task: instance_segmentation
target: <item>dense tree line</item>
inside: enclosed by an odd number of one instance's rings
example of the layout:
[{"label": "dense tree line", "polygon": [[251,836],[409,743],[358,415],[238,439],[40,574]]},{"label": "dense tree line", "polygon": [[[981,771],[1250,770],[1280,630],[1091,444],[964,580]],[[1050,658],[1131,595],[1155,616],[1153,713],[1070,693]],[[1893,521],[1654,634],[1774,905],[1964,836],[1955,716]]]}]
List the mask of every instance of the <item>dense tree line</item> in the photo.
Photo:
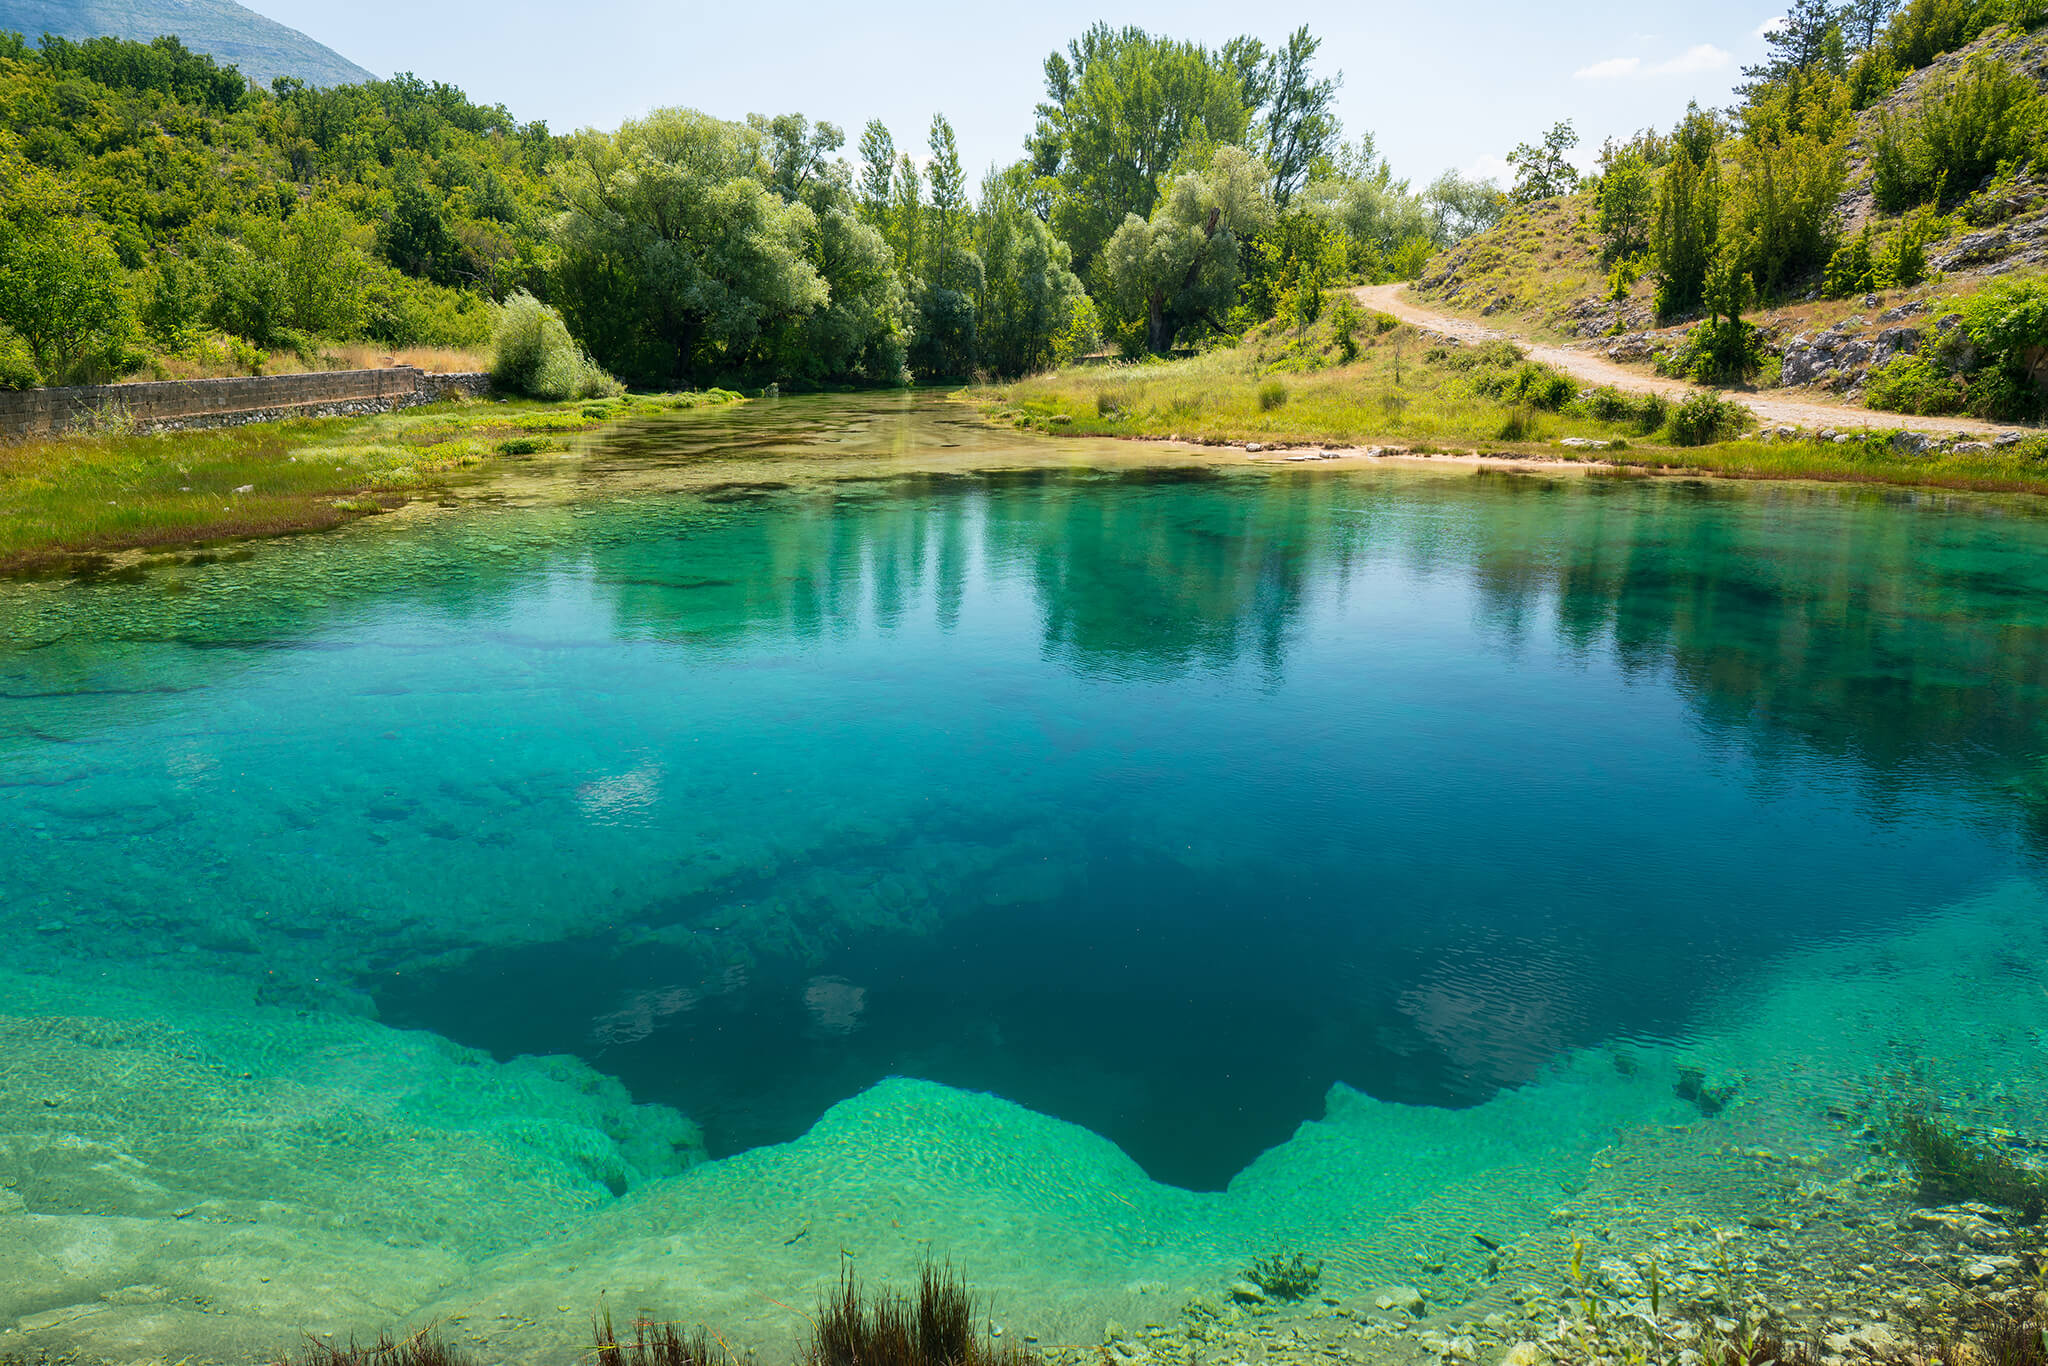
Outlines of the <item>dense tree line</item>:
[{"label": "dense tree line", "polygon": [[1368,135],[1347,145],[1333,111],[1341,77],[1318,70],[1319,41],[1304,27],[1274,46],[1247,36],[1215,48],[1099,23],[1044,62],[1046,96],[1020,160],[971,178],[943,115],[900,147],[890,129],[872,122],[851,149],[839,127],[791,114],[733,122],[686,109],[659,110],[612,131],[560,135],[412,75],[327,90],[282,79],[266,90],[170,37],[147,43],[0,37],[0,385],[107,379],[171,357],[251,366],[278,349],[313,357],[331,343],[478,346],[501,304],[516,295],[553,304],[594,360],[631,382],[871,383],[1034,371],[1110,343],[1131,354],[1205,344],[1282,313],[1313,311],[1331,282],[1413,275],[1433,249],[1494,221],[1503,200],[1495,187],[1449,174],[1419,193],[1394,176]]}]

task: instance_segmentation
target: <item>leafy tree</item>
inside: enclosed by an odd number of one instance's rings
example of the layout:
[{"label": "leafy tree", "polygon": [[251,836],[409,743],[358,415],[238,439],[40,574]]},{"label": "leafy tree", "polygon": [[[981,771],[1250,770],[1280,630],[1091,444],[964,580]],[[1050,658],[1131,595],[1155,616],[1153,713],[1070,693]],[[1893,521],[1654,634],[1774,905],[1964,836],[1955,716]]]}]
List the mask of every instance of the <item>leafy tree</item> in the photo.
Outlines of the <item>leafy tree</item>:
[{"label": "leafy tree", "polygon": [[1744,94],[1795,73],[1829,70],[1838,75],[1845,69],[1841,15],[1833,0],[1793,0],[1788,11],[1777,25],[1764,33],[1768,53],[1762,63],[1744,68],[1743,75],[1749,83]]},{"label": "leafy tree", "polygon": [[929,159],[931,248],[932,254],[927,276],[941,286],[949,285],[950,254],[956,247],[958,222],[967,207],[966,187],[953,129],[943,115],[934,114],[929,133]]},{"label": "leafy tree", "polygon": [[843,173],[843,168],[833,157],[844,144],[844,134],[836,125],[822,121],[814,125],[801,114],[785,114],[769,118],[758,115],[749,116],[748,124],[760,135],[769,167],[767,186],[787,202],[802,200],[808,187],[819,181]]},{"label": "leafy tree", "polygon": [[764,334],[825,304],[828,286],[806,252],[817,223],[808,205],[785,202],[763,184],[771,176],[758,131],[689,110],[662,110],[611,133],[577,134],[569,158],[556,168],[556,184],[567,208],[559,230],[563,261],[558,277],[564,315],[607,369],[654,383],[743,369],[758,359]]},{"label": "leafy tree", "polygon": [[1750,135],[1739,143],[1735,159],[1737,173],[1723,218],[1724,235],[1730,238],[1757,290],[1766,295],[1777,295],[1822,269],[1835,248],[1838,227],[1837,206],[1846,178],[1846,158],[1841,144],[1806,134],[1774,141]]},{"label": "leafy tree", "polygon": [[1659,314],[1668,317],[1697,306],[1702,300],[1708,267],[1714,258],[1720,235],[1721,197],[1718,160],[1711,151],[1703,163],[1681,155],[1666,169],[1659,191],[1658,205],[1651,232],[1651,252],[1658,279],[1656,307]]},{"label": "leafy tree", "polygon": [[1648,249],[1655,197],[1650,170],[1641,157],[1633,152],[1622,152],[1610,162],[1601,180],[1599,195],[1599,231],[1603,241],[1605,259],[1611,262],[1642,253]]},{"label": "leafy tree", "polygon": [[63,191],[45,177],[36,176],[18,210],[0,219],[0,326],[18,337],[43,379],[52,383],[102,382],[113,378],[128,361],[134,327],[121,264],[104,234],[92,224],[62,212]]},{"label": "leafy tree", "polygon": [[1097,311],[1072,269],[1070,251],[999,177],[984,182],[979,247],[985,271],[978,301],[980,363],[999,375],[1021,375],[1071,361],[1093,348],[1097,340]]},{"label": "leafy tree", "polygon": [[1900,0],[1845,0],[1837,14],[1837,19],[1848,47],[1852,52],[1861,53],[1874,50],[1900,5]]},{"label": "leafy tree", "polygon": [[902,269],[907,272],[914,270],[920,258],[923,228],[923,199],[922,180],[915,164],[907,154],[899,155],[893,178],[888,238]]},{"label": "leafy tree", "polygon": [[1508,200],[1496,182],[1489,179],[1467,177],[1454,170],[1446,170],[1424,190],[1421,197],[1429,221],[1432,241],[1440,249],[1495,226],[1504,214]]},{"label": "leafy tree", "polygon": [[1238,68],[1223,56],[1193,43],[1155,36],[1135,27],[1116,29],[1100,22],[1045,62],[1047,100],[1038,107],[1038,128],[1029,145],[1035,167],[1058,184],[1050,216],[1055,231],[1068,243],[1085,273],[1127,215],[1148,218],[1161,197],[1163,180],[1185,152],[1205,146],[1242,143],[1250,123]]},{"label": "leafy tree", "polygon": [[1271,55],[1245,96],[1246,105],[1258,113],[1259,125],[1256,149],[1273,172],[1272,195],[1283,208],[1306,183],[1318,165],[1332,155],[1341,135],[1333,104],[1343,76],[1317,79],[1311,69],[1321,41],[1304,25],[1290,34],[1285,46]]},{"label": "leafy tree", "polygon": [[872,226],[886,232],[889,221],[889,207],[896,157],[893,139],[887,127],[879,120],[870,120],[863,133],[859,150],[861,165],[857,191],[862,218]]},{"label": "leafy tree", "polygon": [[1564,155],[1578,144],[1579,138],[1571,122],[1563,121],[1554,125],[1539,144],[1520,143],[1507,159],[1517,172],[1517,181],[1510,195],[1516,202],[1529,203],[1572,193],[1578,185],[1578,172]]},{"label": "leafy tree", "polygon": [[[1390,164],[1378,156],[1372,134],[1363,134],[1354,148],[1342,148],[1333,163],[1331,175],[1312,183],[1302,201],[1329,220],[1337,235],[1337,248],[1348,270],[1364,278],[1377,280],[1389,277],[1389,265],[1410,241],[1436,245],[1437,225],[1423,197],[1412,194],[1406,181],[1395,181]],[[1278,305],[1278,295],[1268,295],[1263,313]]]},{"label": "leafy tree", "polygon": [[1105,247],[1104,261],[1114,300],[1123,318],[1143,322],[1145,345],[1156,354],[1166,353],[1183,330],[1198,323],[1229,332],[1222,316],[1233,301],[1241,274],[1238,243],[1254,238],[1272,219],[1268,169],[1237,147],[1217,147],[1204,170],[1175,176],[1149,221],[1130,214]]},{"label": "leafy tree", "polygon": [[1908,115],[1881,115],[1871,148],[1874,194],[1881,208],[1896,210],[1931,201],[1944,191],[1965,195],[2002,163],[2028,161],[2048,129],[2048,101],[2033,78],[1998,60],[1979,55],[1924,93],[1917,109]]}]

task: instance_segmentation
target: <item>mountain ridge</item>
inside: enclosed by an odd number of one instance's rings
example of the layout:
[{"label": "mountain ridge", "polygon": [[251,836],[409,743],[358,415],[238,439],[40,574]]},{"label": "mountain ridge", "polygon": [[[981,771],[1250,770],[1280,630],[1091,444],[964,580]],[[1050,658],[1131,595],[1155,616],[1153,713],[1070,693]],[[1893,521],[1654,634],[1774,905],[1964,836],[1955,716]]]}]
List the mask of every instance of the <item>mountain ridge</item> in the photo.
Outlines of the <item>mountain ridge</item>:
[{"label": "mountain ridge", "polygon": [[277,76],[290,76],[317,86],[353,84],[376,78],[372,73],[297,30],[229,0],[0,0],[0,32],[16,31],[34,41],[45,33],[78,41],[104,35],[143,41],[171,33],[188,46],[239,68],[245,76],[267,87]]}]

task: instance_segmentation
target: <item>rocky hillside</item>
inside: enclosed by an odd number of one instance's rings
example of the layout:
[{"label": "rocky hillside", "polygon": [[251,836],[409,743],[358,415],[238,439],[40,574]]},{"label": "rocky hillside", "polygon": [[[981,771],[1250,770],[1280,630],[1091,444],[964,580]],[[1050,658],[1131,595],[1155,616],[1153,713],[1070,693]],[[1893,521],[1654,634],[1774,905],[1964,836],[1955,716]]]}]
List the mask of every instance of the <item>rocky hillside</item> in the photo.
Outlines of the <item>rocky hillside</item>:
[{"label": "rocky hillside", "polygon": [[[1935,237],[1926,248],[1929,279],[1910,289],[1825,301],[1816,287],[1806,297],[1764,309],[1755,316],[1776,368],[1765,380],[1858,398],[1869,370],[1903,352],[1917,353],[1935,319],[1952,327],[1953,304],[1995,278],[2048,271],[2048,180],[2037,173],[1998,185],[1984,184],[1934,225]],[[1574,340],[1621,363],[1649,363],[1678,343],[1693,319],[1659,329],[1651,304],[1655,283],[1647,274],[1621,299],[1612,298],[1597,229],[1599,207],[1591,194],[1517,206],[1494,228],[1442,253],[1429,264],[1416,287],[1418,298],[1461,314],[1491,318],[1555,340]],[[1862,113],[1848,147],[1849,177],[1838,209],[1845,238],[1870,223],[1880,235],[1892,231],[1900,219],[1879,212],[1873,195],[1869,145],[1882,120],[1911,115],[1926,94],[1975,57],[1997,58],[2048,87],[2048,29],[2023,35],[2001,28],[1911,74],[1890,97]]]},{"label": "rocky hillside", "polygon": [[228,0],[0,0],[0,32],[19,32],[33,40],[47,33],[77,41],[105,35],[142,41],[167,34],[179,37],[187,46],[238,67],[243,74],[267,87],[276,76],[291,76],[316,86],[353,84],[372,79],[372,74],[302,33]]}]

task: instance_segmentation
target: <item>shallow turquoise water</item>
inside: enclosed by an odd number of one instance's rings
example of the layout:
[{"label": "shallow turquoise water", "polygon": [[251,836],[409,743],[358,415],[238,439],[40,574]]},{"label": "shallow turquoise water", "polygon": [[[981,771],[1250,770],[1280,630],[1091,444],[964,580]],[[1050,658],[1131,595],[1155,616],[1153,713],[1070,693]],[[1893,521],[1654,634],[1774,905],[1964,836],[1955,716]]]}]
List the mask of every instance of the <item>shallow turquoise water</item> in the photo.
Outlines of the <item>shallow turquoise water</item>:
[{"label": "shallow turquoise water", "polygon": [[[2048,524],[2034,504],[1823,488],[1376,470],[1152,468],[1077,443],[1050,465],[1041,446],[960,426],[935,404],[816,399],[645,429],[577,467],[584,494],[481,502],[431,518],[264,546],[246,562],[161,562],[137,578],[0,586],[0,939],[22,969],[101,982],[169,968],[256,985],[256,1001],[366,1012],[498,1053],[570,1053],[702,1124],[713,1156],[798,1137],[830,1106],[893,1074],[993,1092],[1110,1137],[1160,1182],[1213,1190],[1322,1110],[1333,1082],[1417,1106],[1468,1107],[1529,1081],[1572,1049],[1683,1038],[1786,954],[1884,940],[1976,895],[2034,877],[2047,824]],[[833,482],[818,456],[928,460]],[[709,490],[679,475],[729,459],[736,477]]]}]

